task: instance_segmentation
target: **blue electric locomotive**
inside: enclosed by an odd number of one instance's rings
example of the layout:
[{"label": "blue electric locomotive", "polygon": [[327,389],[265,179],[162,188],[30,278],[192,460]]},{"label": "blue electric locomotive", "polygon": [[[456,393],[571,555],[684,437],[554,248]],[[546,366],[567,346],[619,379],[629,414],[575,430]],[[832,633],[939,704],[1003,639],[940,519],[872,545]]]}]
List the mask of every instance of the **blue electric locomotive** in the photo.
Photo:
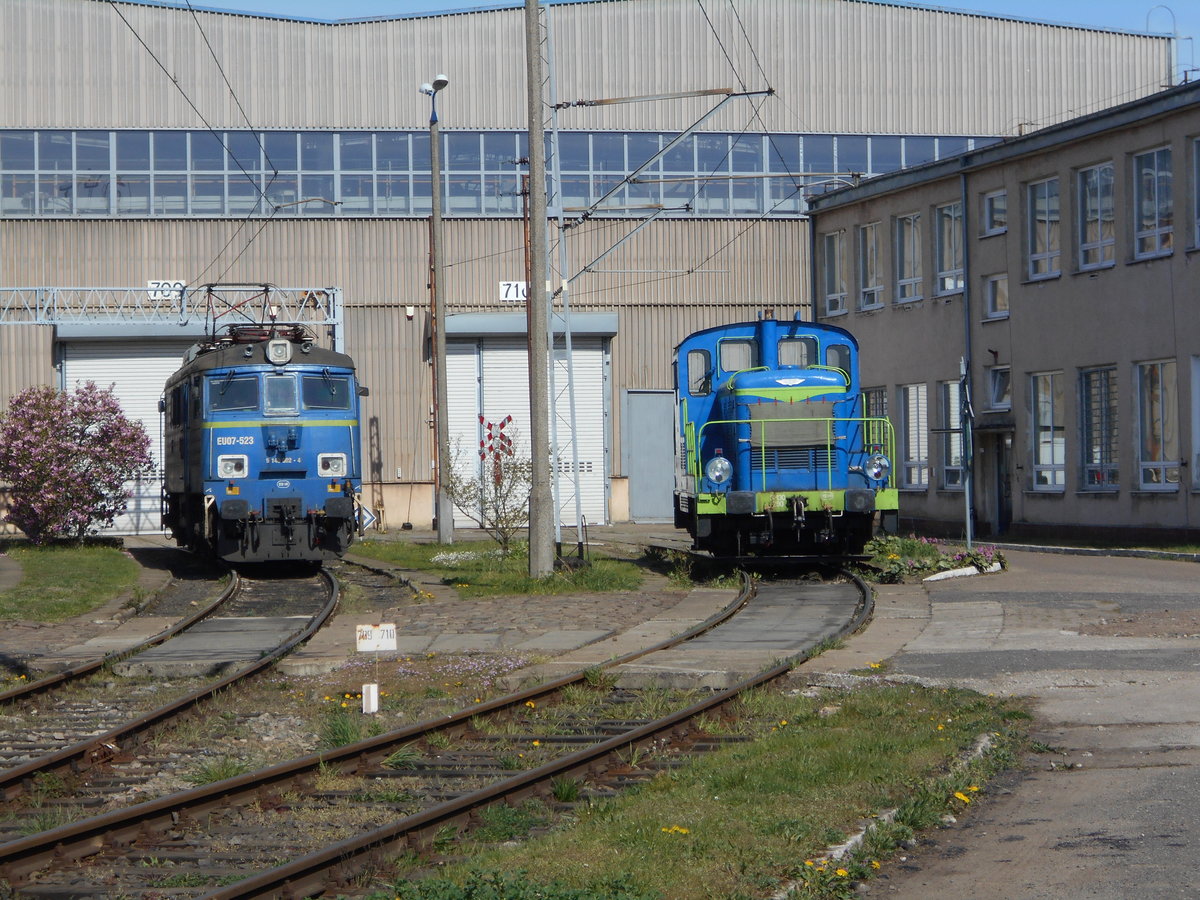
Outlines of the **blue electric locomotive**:
[{"label": "blue electric locomotive", "polygon": [[895,529],[899,495],[890,478],[895,438],[887,418],[865,416],[858,373],[858,342],[844,329],[809,322],[764,320],[710,328],[691,335],[676,348],[674,361],[677,416],[675,523],[691,533],[696,547],[724,557],[762,554],[831,556],[859,553],[874,532],[877,513],[890,531]]},{"label": "blue electric locomotive", "polygon": [[232,562],[261,562],[277,560],[324,561],[342,556],[357,532],[356,495],[361,491],[359,397],[367,392],[357,384],[352,358],[317,346],[301,326],[232,326],[225,335],[193,346],[166,385],[163,398],[165,475],[163,523],[180,545]]}]

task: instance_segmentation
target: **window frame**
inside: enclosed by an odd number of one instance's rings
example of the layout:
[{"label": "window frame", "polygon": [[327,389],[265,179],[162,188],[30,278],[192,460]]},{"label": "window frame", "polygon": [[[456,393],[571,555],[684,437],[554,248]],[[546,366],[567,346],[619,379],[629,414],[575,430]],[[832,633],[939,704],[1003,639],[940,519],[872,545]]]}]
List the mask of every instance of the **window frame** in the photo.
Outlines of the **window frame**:
[{"label": "window frame", "polygon": [[[1200,136],[1192,140],[1192,185],[1193,189],[1192,204],[1192,249],[1200,248]],[[1194,477],[1200,477],[1200,472],[1194,472]]]},{"label": "window frame", "polygon": [[[1061,187],[1060,178],[1056,175],[1026,184],[1026,197],[1027,202],[1026,217],[1027,261],[1026,270],[1027,278],[1031,281],[1051,279],[1061,276]],[[1045,220],[1037,218],[1044,199]],[[1048,190],[1053,185],[1053,196]],[[1052,223],[1052,215],[1058,216]],[[1045,189],[1044,197],[1039,195]],[[1036,250],[1039,245],[1045,249]]]},{"label": "window frame", "polygon": [[[232,372],[210,375],[206,378],[207,398],[207,414],[235,412],[258,411],[262,404],[262,387],[257,374],[249,374],[237,375]],[[231,401],[222,400],[229,393]],[[247,395],[247,388],[252,397]]]},{"label": "window frame", "polygon": [[[1032,491],[1046,493],[1065,493],[1066,469],[1065,395],[1063,389],[1063,371],[1055,371],[1030,373],[1030,435],[1031,447]],[[1049,423],[1045,421],[1044,414],[1047,408],[1043,401],[1044,392],[1038,386],[1041,379],[1049,379]],[[1049,440],[1045,441],[1042,437],[1043,431],[1049,434]]]},{"label": "window frame", "polygon": [[846,281],[844,264],[845,260],[845,229],[822,233],[822,275],[824,314],[828,316],[846,314]]},{"label": "window frame", "polygon": [[[983,292],[985,301],[984,310],[984,320],[990,320],[1008,319],[1009,315],[1008,273],[998,273],[993,275],[984,276]],[[999,287],[1002,283],[1003,287],[1003,308],[1000,308],[1000,294]]]},{"label": "window frame", "polygon": [[[1000,189],[984,193],[981,198],[981,237],[987,237],[1006,234],[1008,230],[1007,189]],[[1000,199],[1004,200],[1003,205],[995,202]]]},{"label": "window frame", "polygon": [[[752,337],[731,337],[720,339],[717,343],[717,351],[716,372],[720,374],[731,374],[756,368],[761,365],[761,353],[758,342]],[[748,365],[733,368],[727,365],[726,351],[732,351],[736,348],[746,348],[749,356]]]},{"label": "window frame", "polygon": [[888,391],[886,386],[865,387],[860,391],[862,398],[862,415],[866,420],[864,434],[865,445],[873,452],[879,452],[888,446],[887,434],[888,402]]},{"label": "window frame", "polygon": [[[294,417],[300,413],[300,394],[295,375],[290,373],[268,373],[264,378],[262,397],[263,411],[264,416],[287,417]],[[283,405],[280,401],[290,400],[289,405]],[[284,394],[280,393],[279,388],[284,388]]]},{"label": "window frame", "polygon": [[[1176,361],[1172,358],[1135,363],[1135,379],[1137,411],[1135,444],[1137,465],[1137,482],[1139,490],[1169,492],[1178,490],[1181,482],[1178,407],[1179,398]],[[1159,441],[1163,448],[1154,459],[1144,454],[1147,447],[1147,373],[1152,370],[1157,371],[1159,388],[1158,404],[1164,418],[1168,414],[1174,419],[1173,426],[1174,434],[1168,434],[1166,424],[1161,425],[1161,433],[1150,437]],[[1159,472],[1159,479],[1147,479],[1146,474],[1153,471]],[[1163,377],[1167,367],[1170,371],[1169,381]],[[1163,388],[1169,386],[1170,396],[1164,396]]]},{"label": "window frame", "polygon": [[1080,490],[1087,492],[1114,492],[1120,489],[1119,415],[1119,393],[1117,383],[1117,368],[1113,366],[1100,366],[1079,369],[1080,486]]},{"label": "window frame", "polygon": [[714,372],[713,355],[708,348],[694,348],[688,351],[684,361],[686,382],[689,395],[698,397],[707,396],[712,393],[712,384]]},{"label": "window frame", "polygon": [[[1076,170],[1076,190],[1077,265],[1080,271],[1092,271],[1115,266],[1116,223],[1114,190],[1115,186],[1115,167],[1112,160]],[[1094,240],[1087,240],[1089,229],[1094,221],[1097,235]],[[1105,212],[1110,231],[1106,237],[1104,232]],[[1089,259],[1089,254],[1095,254],[1095,259]]]},{"label": "window frame", "polygon": [[988,409],[995,411],[1007,411],[1012,409],[1012,371],[1010,365],[997,365],[986,368],[988,383]]},{"label": "window frame", "polygon": [[963,206],[961,201],[955,201],[935,207],[935,245],[936,295],[942,296],[960,293],[964,290],[963,217]]},{"label": "window frame", "polygon": [[867,310],[879,308],[884,305],[883,295],[885,287],[879,251],[879,220],[857,227],[858,275],[859,289],[858,310]]},{"label": "window frame", "polygon": [[[963,449],[964,444],[962,428],[961,383],[958,379],[938,383],[940,416],[942,427],[940,436],[941,464],[941,490],[960,491],[964,490],[964,479],[965,465]],[[957,457],[957,463],[953,462]]]},{"label": "window frame", "polygon": [[[1133,258],[1138,261],[1170,256],[1173,250],[1174,213],[1173,190],[1173,162],[1170,144],[1156,148],[1132,155],[1130,169],[1133,182],[1131,194],[1132,210],[1131,221],[1133,232]],[[1152,199],[1154,214],[1152,226],[1145,227],[1146,218],[1140,213],[1145,209],[1147,199]],[[1168,186],[1166,190],[1166,219],[1162,218],[1163,204],[1161,194],[1164,179]],[[1154,187],[1154,197],[1148,198],[1145,193],[1148,174],[1152,176],[1150,180]],[[1141,169],[1139,161],[1153,159],[1153,169]],[[1159,168],[1160,157],[1165,153],[1165,168]],[[1151,240],[1155,246],[1151,249],[1143,249]]]},{"label": "window frame", "polygon": [[901,422],[899,480],[902,488],[910,490],[927,490],[929,486],[929,460],[928,445],[929,441],[927,385],[923,382],[898,386],[899,406],[898,414]]},{"label": "window frame", "polygon": [[906,303],[923,299],[923,276],[920,233],[920,212],[914,212],[896,216],[893,221],[893,237],[895,288],[895,303]]}]

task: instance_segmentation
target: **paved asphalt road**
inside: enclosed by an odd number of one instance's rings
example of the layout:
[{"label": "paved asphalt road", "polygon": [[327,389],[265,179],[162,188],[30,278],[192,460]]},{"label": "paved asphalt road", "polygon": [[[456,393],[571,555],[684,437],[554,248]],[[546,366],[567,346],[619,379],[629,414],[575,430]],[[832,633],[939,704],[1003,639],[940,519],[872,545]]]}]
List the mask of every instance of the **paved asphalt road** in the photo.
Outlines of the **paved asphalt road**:
[{"label": "paved asphalt road", "polygon": [[1009,551],[1010,570],[994,576],[955,579],[918,586],[880,586],[876,618],[867,631],[806,666],[809,670],[838,672],[888,658],[890,670],[990,692],[1035,696],[1038,719],[1035,736],[1056,751],[1030,755],[1027,770],[989,786],[988,797],[955,825],[938,831],[871,883],[866,895],[894,900],[1067,898],[1200,898],[1200,606],[1200,566],[1191,562]]}]

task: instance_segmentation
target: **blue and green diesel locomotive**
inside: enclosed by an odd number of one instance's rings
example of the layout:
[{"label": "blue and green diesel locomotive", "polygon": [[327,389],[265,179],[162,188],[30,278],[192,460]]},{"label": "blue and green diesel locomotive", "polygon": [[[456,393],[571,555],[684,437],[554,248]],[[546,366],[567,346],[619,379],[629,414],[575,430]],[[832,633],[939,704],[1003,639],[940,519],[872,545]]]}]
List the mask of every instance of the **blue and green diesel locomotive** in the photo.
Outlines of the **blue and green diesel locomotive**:
[{"label": "blue and green diesel locomotive", "polygon": [[164,525],[180,545],[235,563],[292,560],[320,562],[341,557],[358,531],[357,495],[361,491],[359,398],[367,392],[358,385],[351,357],[318,346],[301,326],[234,326],[225,334],[191,347],[181,368],[168,379],[160,406],[164,414]]},{"label": "blue and green diesel locomotive", "polygon": [[899,497],[891,476],[895,436],[887,418],[866,416],[858,371],[858,346],[851,334],[840,328],[808,322],[766,319],[711,328],[690,335],[676,348],[674,360],[677,419],[675,523],[691,533],[695,547],[720,556],[775,555],[840,556],[860,553],[878,525],[895,531]]}]

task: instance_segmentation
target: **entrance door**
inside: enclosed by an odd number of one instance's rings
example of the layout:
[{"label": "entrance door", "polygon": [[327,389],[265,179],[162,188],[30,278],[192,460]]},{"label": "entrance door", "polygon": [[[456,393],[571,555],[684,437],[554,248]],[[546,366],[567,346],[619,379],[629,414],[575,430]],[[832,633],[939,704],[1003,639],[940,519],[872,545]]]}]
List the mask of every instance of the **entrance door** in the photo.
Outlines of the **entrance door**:
[{"label": "entrance door", "polygon": [[623,472],[628,479],[629,513],[632,521],[645,523],[673,521],[675,405],[673,392],[658,390],[626,390],[624,396],[622,423]]},{"label": "entrance door", "polygon": [[1006,533],[1011,523],[1012,513],[1011,450],[1013,436],[1013,432],[1002,432],[994,435],[995,459],[995,473],[996,481],[994,487],[995,502],[992,507],[996,510],[995,534],[1000,535]]}]

